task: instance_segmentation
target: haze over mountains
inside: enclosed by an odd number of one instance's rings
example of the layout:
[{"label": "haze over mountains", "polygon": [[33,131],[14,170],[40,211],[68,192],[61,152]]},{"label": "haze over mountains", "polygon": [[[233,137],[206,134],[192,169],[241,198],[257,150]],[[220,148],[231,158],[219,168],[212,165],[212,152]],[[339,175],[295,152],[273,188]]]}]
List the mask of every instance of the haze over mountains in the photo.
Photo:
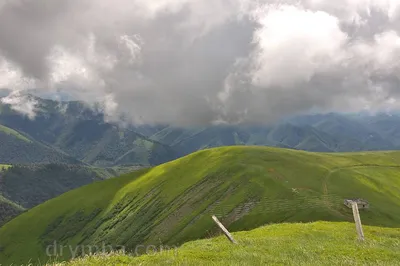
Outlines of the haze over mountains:
[{"label": "haze over mountains", "polygon": [[33,119],[13,110],[8,104],[2,104],[0,114],[0,136],[1,140],[0,153],[3,163],[42,163],[59,162],[77,164],[88,164],[98,166],[135,165],[157,165],[201,149],[220,146],[241,145],[252,145],[273,146],[321,152],[341,152],[379,150],[396,150],[400,148],[400,115],[380,113],[372,115],[364,114],[334,114],[299,116],[276,123],[263,126],[241,125],[243,126],[220,125],[201,127],[193,127],[155,126],[149,125],[131,126],[127,124],[107,123],[101,109],[95,110],[79,102],[59,102],[35,97],[38,112]]}]

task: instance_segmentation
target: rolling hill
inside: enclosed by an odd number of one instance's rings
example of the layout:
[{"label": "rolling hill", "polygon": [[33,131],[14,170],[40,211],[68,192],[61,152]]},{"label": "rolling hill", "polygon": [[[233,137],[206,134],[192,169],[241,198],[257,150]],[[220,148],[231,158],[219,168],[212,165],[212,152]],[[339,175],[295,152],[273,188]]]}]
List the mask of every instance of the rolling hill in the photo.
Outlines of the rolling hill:
[{"label": "rolling hill", "polygon": [[322,222],[300,224],[279,224],[266,226],[249,231],[234,233],[234,237],[239,245],[232,245],[224,236],[204,240],[200,240],[186,243],[180,248],[160,246],[141,247],[142,251],[147,249],[147,255],[136,257],[132,255],[118,253],[89,256],[64,263],[57,264],[58,266],[137,265],[249,265],[394,265],[400,265],[400,254],[398,250],[400,235],[400,229],[364,226],[366,240],[362,243],[356,240],[354,224],[348,223]]},{"label": "rolling hill", "polygon": [[[352,221],[352,212],[342,204],[344,198],[364,198],[370,202],[371,208],[361,214],[364,225],[398,227],[400,219],[400,152],[336,153],[325,154],[274,148],[237,146],[205,150],[150,169],[144,169],[116,178],[94,183],[69,192],[33,208],[4,225],[0,230],[0,263],[7,264],[47,260],[45,249],[55,241],[59,244],[72,246],[104,243],[124,246],[129,250],[138,245],[155,244],[179,245],[191,240],[216,235],[215,226],[209,216],[216,214],[231,231],[250,230],[268,223],[324,221]],[[67,251],[57,259],[67,259],[72,256]]]}]

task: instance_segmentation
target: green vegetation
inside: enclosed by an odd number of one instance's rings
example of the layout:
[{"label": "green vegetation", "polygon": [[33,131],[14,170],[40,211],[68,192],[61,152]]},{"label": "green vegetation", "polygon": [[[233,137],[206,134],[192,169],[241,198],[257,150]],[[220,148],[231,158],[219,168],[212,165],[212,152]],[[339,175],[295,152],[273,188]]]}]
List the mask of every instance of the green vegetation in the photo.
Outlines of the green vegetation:
[{"label": "green vegetation", "polygon": [[[179,245],[191,240],[212,236],[216,233],[215,226],[209,215],[216,214],[231,231],[250,230],[268,223],[324,221],[352,221],[352,211],[343,205],[343,198],[364,198],[370,202],[371,208],[361,213],[364,225],[396,227],[400,224],[400,213],[393,210],[400,209],[400,152],[373,152],[346,154],[324,154],[274,148],[254,147],[226,147],[201,151],[171,162],[149,169],[144,169],[120,177],[99,182],[71,191],[31,209],[3,226],[0,230],[1,248],[0,263],[23,263],[29,260],[46,260],[45,248],[55,241],[63,245],[79,245],[101,243],[125,246],[129,250],[138,245],[160,244]],[[68,259],[72,255],[65,253],[57,259]]]},{"label": "green vegetation", "polygon": [[23,141],[27,142],[31,142],[31,140],[30,140],[15,130],[12,129],[2,125],[0,125],[0,131],[9,135],[15,136],[17,138]]},{"label": "green vegetation", "polygon": [[[136,257],[120,253],[90,256],[59,264],[60,266],[119,265],[394,265],[400,265],[400,229],[395,229],[366,226],[363,228],[367,239],[363,243],[356,240],[355,225],[348,223],[317,222],[304,224],[279,224],[262,227],[251,231],[234,233],[234,238],[238,241],[238,245],[233,245],[223,236],[215,238],[196,241],[187,243],[177,249],[158,246],[148,248],[147,255]],[[163,251],[154,254],[154,250],[160,251],[163,247]]]},{"label": "green vegetation", "polygon": [[8,170],[11,166],[12,168],[12,165],[6,164],[0,164],[0,170],[3,171]]}]

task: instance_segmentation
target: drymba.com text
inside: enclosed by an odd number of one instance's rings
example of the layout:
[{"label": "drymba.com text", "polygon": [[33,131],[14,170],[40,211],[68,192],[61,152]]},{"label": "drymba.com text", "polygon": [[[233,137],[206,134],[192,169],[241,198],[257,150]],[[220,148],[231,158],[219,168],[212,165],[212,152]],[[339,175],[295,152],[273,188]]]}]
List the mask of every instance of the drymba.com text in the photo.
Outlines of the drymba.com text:
[{"label": "drymba.com text", "polygon": [[172,246],[162,245],[158,246],[154,245],[139,245],[135,246],[135,248],[127,250],[124,246],[119,246],[121,245],[114,246],[103,243],[99,245],[75,245],[77,246],[69,245],[61,245],[54,241],[53,244],[46,246],[46,255],[49,257],[62,257],[65,255],[71,255],[71,259],[78,257],[94,254],[104,254],[117,252],[120,253],[127,253],[137,256],[146,254],[149,255],[155,254],[159,252],[171,252],[176,255],[177,251],[177,246]]}]

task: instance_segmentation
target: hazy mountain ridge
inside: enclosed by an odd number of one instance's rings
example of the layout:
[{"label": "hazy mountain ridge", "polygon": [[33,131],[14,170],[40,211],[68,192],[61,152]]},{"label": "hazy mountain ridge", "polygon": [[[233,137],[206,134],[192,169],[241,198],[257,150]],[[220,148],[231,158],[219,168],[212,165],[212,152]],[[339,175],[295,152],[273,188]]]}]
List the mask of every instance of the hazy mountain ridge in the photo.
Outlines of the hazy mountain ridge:
[{"label": "hazy mountain ridge", "polygon": [[233,145],[248,145],[273,146],[290,148],[310,151],[327,152],[343,152],[377,150],[398,150],[400,147],[400,116],[396,115],[389,116],[385,115],[356,116],[336,114],[328,114],[324,115],[301,116],[273,125],[259,126],[255,127],[251,126],[216,126],[204,128],[192,129],[186,129],[170,127],[165,128],[150,137],[151,139],[156,140],[171,146],[187,154],[203,148]]},{"label": "hazy mountain ridge", "polygon": [[[31,119],[19,113],[14,111],[8,106],[3,104],[1,107],[0,118],[0,124],[22,133],[27,136],[35,142],[43,143],[55,150],[59,150],[78,160],[88,164],[103,166],[114,166],[120,158],[129,153],[134,153],[136,160],[124,161],[125,164],[136,165],[144,165],[159,164],[177,158],[180,154],[168,146],[151,140],[129,128],[119,127],[113,124],[104,122],[104,117],[102,113],[91,109],[79,102],[58,102],[51,100],[45,100],[38,98],[34,99],[39,103],[35,119]],[[137,149],[136,142],[147,142],[146,149]],[[6,163],[20,163],[20,161],[11,159]],[[28,161],[25,162],[44,162],[40,160]],[[16,150],[24,151],[23,147]]]},{"label": "hazy mountain ridge", "polygon": [[[38,162],[66,162],[68,156],[84,163],[99,166],[112,166],[121,164],[136,165],[157,165],[201,149],[220,146],[243,145],[274,146],[311,151],[328,152],[341,152],[379,150],[396,150],[400,148],[400,117],[397,113],[393,115],[383,114],[369,115],[365,114],[355,115],[336,114],[336,113],[300,116],[288,119],[275,124],[254,126],[233,126],[225,125],[181,128],[172,126],[160,125],[154,126],[150,125],[124,126],[105,122],[101,109],[94,110],[77,101],[65,102],[59,102],[47,99],[34,98],[38,102],[37,113],[35,119],[31,119],[12,110],[6,105],[1,105],[0,121],[1,125],[17,132],[30,140],[30,144],[17,137],[15,141],[8,141],[13,135],[0,133],[0,138],[8,138],[1,141],[0,152],[11,149],[4,146],[14,144],[11,150],[30,151],[30,146],[35,145],[34,153],[39,158],[26,158],[22,155],[9,158],[5,155],[1,157],[5,163]],[[42,155],[51,152],[59,155],[55,156]]]}]

